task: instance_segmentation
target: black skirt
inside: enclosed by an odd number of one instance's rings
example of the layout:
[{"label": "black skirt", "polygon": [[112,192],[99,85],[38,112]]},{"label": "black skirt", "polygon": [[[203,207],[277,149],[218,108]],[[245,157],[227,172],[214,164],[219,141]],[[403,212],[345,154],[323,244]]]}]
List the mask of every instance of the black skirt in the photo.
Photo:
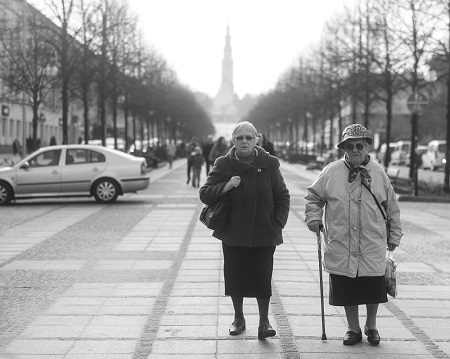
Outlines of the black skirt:
[{"label": "black skirt", "polygon": [[365,304],[371,304],[384,303],[388,301],[385,283],[385,276],[369,277],[358,277],[352,278],[334,274],[330,274],[329,279],[329,304],[335,306],[349,306]]},{"label": "black skirt", "polygon": [[230,246],[222,242],[224,262],[225,295],[229,296],[263,298],[269,298],[272,294],[272,289],[271,284],[273,268],[273,257],[275,250],[275,246],[263,247],[244,247]]}]

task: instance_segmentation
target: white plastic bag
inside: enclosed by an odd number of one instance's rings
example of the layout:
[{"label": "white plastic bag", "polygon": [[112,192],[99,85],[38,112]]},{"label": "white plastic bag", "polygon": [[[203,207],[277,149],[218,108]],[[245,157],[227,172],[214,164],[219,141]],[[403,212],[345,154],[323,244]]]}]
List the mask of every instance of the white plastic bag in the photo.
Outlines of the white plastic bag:
[{"label": "white plastic bag", "polygon": [[394,298],[398,297],[397,296],[396,273],[396,268],[398,264],[393,255],[393,251],[388,250],[386,254],[386,265],[385,278],[386,288],[387,294]]}]

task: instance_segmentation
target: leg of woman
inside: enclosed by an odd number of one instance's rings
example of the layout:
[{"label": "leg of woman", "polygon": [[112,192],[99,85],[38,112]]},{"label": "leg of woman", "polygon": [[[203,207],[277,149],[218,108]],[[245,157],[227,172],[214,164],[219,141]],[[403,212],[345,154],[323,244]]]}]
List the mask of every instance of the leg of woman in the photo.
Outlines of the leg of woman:
[{"label": "leg of woman", "polygon": [[232,300],[235,313],[234,319],[244,319],[243,308],[243,297],[232,296],[231,298]]},{"label": "leg of woman", "polygon": [[380,337],[377,328],[376,324],[376,320],[377,312],[379,304],[366,304],[367,311],[367,315],[365,327],[365,333],[367,336],[368,342],[375,345],[378,345],[380,341]]},{"label": "leg of woman", "polygon": [[377,327],[376,322],[377,316],[377,312],[379,304],[378,303],[376,304],[368,304],[366,305],[367,311],[367,316],[365,326],[366,329],[376,329]]},{"label": "leg of woman", "polygon": [[269,306],[270,302],[270,297],[266,297],[268,298],[257,298],[258,305],[259,311],[259,317],[258,338],[260,339],[264,339],[268,337],[271,337],[276,335],[276,331],[272,328],[269,322],[268,315]]},{"label": "leg of woman", "polygon": [[362,334],[361,329],[359,324],[359,320],[358,305],[354,305],[352,306],[344,306],[346,314],[348,325],[348,330],[345,335],[343,341],[343,345],[354,345],[362,340]]},{"label": "leg of woman", "polygon": [[229,334],[232,335],[238,335],[242,333],[246,328],[246,325],[243,312],[243,297],[233,296],[231,296],[235,313],[235,315],[234,320],[229,329]]},{"label": "leg of woman", "polygon": [[359,316],[358,305],[353,305],[355,306],[344,306],[348,324],[348,330],[357,333],[361,332],[360,331]]},{"label": "leg of woman", "polygon": [[268,314],[269,307],[270,301],[270,297],[266,298],[257,298],[258,307],[259,311],[259,325],[266,323],[269,323]]}]

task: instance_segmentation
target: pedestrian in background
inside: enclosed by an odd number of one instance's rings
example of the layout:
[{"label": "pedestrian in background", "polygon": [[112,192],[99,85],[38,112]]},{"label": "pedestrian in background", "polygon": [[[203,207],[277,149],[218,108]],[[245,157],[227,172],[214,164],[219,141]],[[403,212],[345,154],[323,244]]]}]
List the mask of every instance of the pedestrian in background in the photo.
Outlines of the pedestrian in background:
[{"label": "pedestrian in background", "polygon": [[20,143],[18,139],[15,139],[13,142],[12,147],[12,151],[14,156],[18,155],[19,153],[20,155],[21,149]]},{"label": "pedestrian in background", "polygon": [[191,179],[191,175],[193,160],[192,154],[194,150],[197,146],[197,138],[195,137],[194,136],[191,140],[191,141],[186,148],[187,168],[187,180],[186,184],[190,184],[189,183]]},{"label": "pedestrian in background", "polygon": [[261,133],[260,135],[259,133],[260,143],[261,143],[260,146],[264,148],[266,151],[267,152],[273,156],[276,156],[276,152],[275,152],[273,143],[269,141],[265,135]]},{"label": "pedestrian in background", "polygon": [[[305,220],[310,231],[324,230],[324,268],[329,274],[329,304],[335,306],[344,306],[349,329],[343,339],[343,345],[353,345],[362,340],[362,332],[359,321],[358,305],[366,305],[367,313],[364,330],[369,343],[377,345],[381,341],[376,322],[379,303],[387,302],[385,281],[386,247],[393,251],[400,243],[402,233],[399,208],[394,190],[383,167],[372,160],[368,154],[369,148],[373,141],[366,128],[358,124],[354,124],[345,128],[342,134],[343,139],[336,147],[345,151],[344,158],[333,162],[323,169],[313,184],[307,188],[305,199]],[[387,234],[385,219],[371,193],[373,193],[383,208],[390,222],[390,230]]]},{"label": "pedestrian in background", "polygon": [[177,148],[174,140],[170,140],[166,147],[166,152],[167,160],[169,164],[169,169],[171,169],[172,168],[173,160],[175,156]]},{"label": "pedestrian in background", "polygon": [[212,147],[209,157],[209,162],[213,165],[215,161],[218,157],[223,156],[229,151],[229,146],[223,136],[221,136],[217,140]]},{"label": "pedestrian in background", "polygon": [[229,335],[238,335],[247,328],[243,310],[243,297],[252,297],[257,299],[259,314],[258,339],[274,336],[276,332],[269,323],[268,314],[270,299],[272,293],[271,282],[273,267],[273,258],[276,246],[283,242],[282,229],[286,224],[289,212],[290,196],[279,168],[280,164],[277,158],[269,155],[262,147],[256,146],[257,132],[254,126],[248,122],[239,122],[232,131],[233,146],[224,157],[219,157],[215,162],[204,185],[200,189],[200,198],[203,203],[212,205],[225,196],[230,200],[226,226],[224,230],[215,230],[212,235],[222,241],[224,261],[225,295],[231,296],[234,309],[234,320],[229,329]]},{"label": "pedestrian in background", "polygon": [[201,171],[204,161],[202,150],[198,144],[197,144],[191,154],[192,158],[192,171],[193,175],[192,180],[192,186],[195,187],[199,187],[200,181]]},{"label": "pedestrian in background", "polygon": [[209,160],[209,156],[211,152],[212,148],[214,144],[213,137],[212,135],[208,135],[207,141],[205,145],[204,145],[202,149],[205,162],[206,166],[206,176],[208,176],[210,169],[211,164],[214,164]]}]

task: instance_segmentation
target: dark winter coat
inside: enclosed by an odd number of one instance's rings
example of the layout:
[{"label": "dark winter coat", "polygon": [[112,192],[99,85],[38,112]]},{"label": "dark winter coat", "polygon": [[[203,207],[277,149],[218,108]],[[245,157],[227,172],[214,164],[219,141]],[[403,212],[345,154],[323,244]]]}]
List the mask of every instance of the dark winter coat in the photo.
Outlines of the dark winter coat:
[{"label": "dark winter coat", "polygon": [[240,176],[241,182],[237,187],[225,193],[230,203],[225,231],[214,231],[213,236],[232,246],[252,247],[271,246],[279,245],[283,242],[282,229],[287,221],[290,203],[290,196],[279,168],[280,164],[277,158],[269,155],[266,151],[259,146],[255,146],[259,154],[250,165],[236,159],[234,147],[224,156],[218,158],[209,174],[205,184],[200,188],[200,200],[206,204],[213,204],[221,198],[223,188],[232,176]]}]

